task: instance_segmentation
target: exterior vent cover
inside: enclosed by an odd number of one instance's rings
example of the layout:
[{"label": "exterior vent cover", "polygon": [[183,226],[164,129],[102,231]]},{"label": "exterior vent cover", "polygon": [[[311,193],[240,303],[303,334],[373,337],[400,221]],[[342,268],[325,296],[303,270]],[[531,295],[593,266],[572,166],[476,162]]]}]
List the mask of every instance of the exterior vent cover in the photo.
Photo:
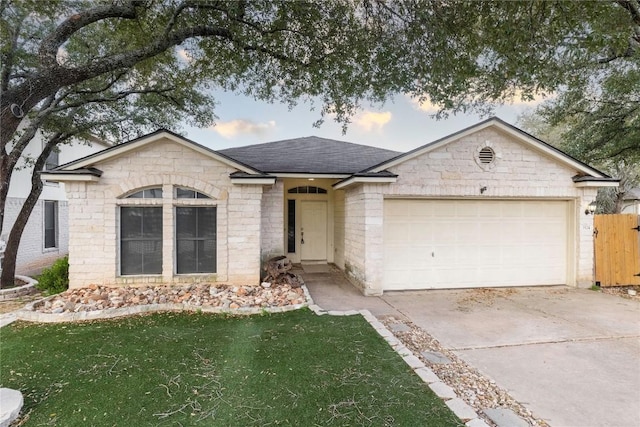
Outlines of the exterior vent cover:
[{"label": "exterior vent cover", "polygon": [[492,163],[495,159],[495,153],[491,147],[486,146],[480,150],[478,154],[478,159],[480,164],[482,164],[487,165]]}]

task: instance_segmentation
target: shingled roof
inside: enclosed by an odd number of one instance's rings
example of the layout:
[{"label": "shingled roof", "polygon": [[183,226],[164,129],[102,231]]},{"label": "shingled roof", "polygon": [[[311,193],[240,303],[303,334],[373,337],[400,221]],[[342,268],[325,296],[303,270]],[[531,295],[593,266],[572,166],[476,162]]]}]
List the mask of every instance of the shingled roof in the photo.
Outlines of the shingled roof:
[{"label": "shingled roof", "polygon": [[232,148],[217,151],[222,154],[266,173],[299,173],[322,174],[353,174],[397,156],[402,153],[389,150],[357,144],[312,136]]}]

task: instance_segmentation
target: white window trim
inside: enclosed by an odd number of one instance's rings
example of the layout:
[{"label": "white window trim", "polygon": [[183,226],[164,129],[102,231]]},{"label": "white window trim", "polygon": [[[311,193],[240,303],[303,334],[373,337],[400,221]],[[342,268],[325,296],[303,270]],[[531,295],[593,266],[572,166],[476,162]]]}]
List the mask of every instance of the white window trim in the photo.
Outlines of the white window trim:
[{"label": "white window trim", "polygon": [[[42,209],[43,214],[42,227],[42,234],[43,238],[42,243],[42,252],[45,253],[59,252],[60,241],[59,236],[59,204],[57,200],[43,200]],[[54,223],[55,241],[55,245],[51,247],[46,247],[46,207],[47,203],[54,203],[55,210],[54,211]]]}]

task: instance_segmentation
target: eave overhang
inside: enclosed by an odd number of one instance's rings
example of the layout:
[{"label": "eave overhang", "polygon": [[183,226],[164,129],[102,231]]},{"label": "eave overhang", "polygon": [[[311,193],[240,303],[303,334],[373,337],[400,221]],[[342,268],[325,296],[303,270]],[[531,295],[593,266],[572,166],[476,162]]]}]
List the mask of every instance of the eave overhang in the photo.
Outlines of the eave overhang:
[{"label": "eave overhang", "polygon": [[277,179],[275,176],[263,174],[250,174],[242,172],[235,172],[229,175],[232,184],[245,185],[274,185]]},{"label": "eave overhang", "polygon": [[379,173],[363,173],[355,174],[333,185],[334,190],[344,189],[353,185],[367,183],[396,183],[398,175],[384,171]]},{"label": "eave overhang", "polygon": [[54,182],[84,181],[85,182],[98,182],[103,173],[102,171],[96,168],[81,168],[83,169],[69,170],[59,170],[55,169],[53,170],[40,172],[41,179]]},{"label": "eave overhang", "polygon": [[618,187],[620,180],[618,179],[607,177],[580,176],[574,176],[573,180],[575,187],[580,188],[590,187],[594,188],[609,187]]}]

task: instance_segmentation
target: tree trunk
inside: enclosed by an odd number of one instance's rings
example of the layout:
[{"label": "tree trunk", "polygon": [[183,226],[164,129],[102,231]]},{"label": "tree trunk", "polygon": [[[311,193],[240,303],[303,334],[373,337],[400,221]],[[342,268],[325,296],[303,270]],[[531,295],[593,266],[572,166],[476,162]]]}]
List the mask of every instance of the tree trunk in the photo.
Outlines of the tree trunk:
[{"label": "tree trunk", "polygon": [[615,196],[613,213],[615,214],[619,214],[621,213],[623,208],[624,208],[624,197],[626,193],[627,192],[624,191],[620,192],[616,192]]},{"label": "tree trunk", "polygon": [[20,241],[24,230],[34,208],[38,201],[43,189],[43,184],[40,176],[40,172],[43,168],[46,160],[57,143],[50,141],[45,147],[35,163],[31,180],[31,190],[21,209],[16,221],[12,227],[9,235],[2,265],[2,271],[0,277],[0,289],[10,287],[14,284],[17,257]]}]

